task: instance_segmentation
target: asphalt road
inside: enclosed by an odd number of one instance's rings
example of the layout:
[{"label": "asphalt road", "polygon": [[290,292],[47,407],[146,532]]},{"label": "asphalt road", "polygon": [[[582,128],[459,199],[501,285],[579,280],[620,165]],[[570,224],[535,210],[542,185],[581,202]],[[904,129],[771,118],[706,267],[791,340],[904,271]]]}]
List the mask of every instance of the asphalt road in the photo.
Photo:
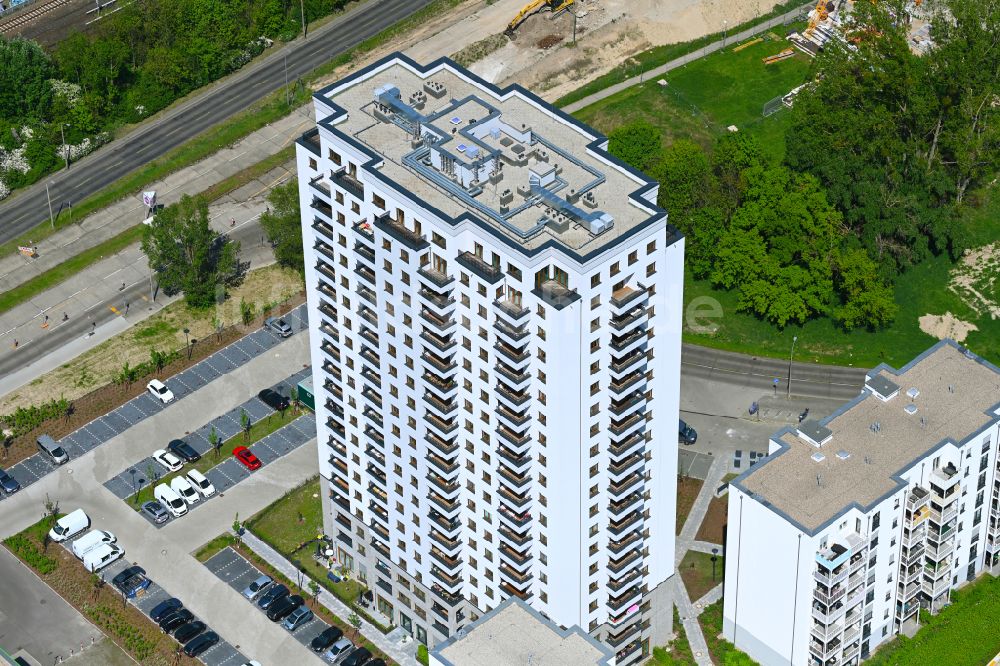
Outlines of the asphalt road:
[{"label": "asphalt road", "polygon": [[[372,0],[310,34],[306,41],[298,40],[260,60],[190,101],[172,109],[160,119],[140,128],[93,153],[71,167],[49,177],[52,206],[54,211],[67,202],[78,202],[106,186],[242,110],[261,98],[283,86],[286,80],[285,64],[287,55],[287,81],[292,81],[429,4],[433,0]],[[0,204],[0,242],[9,241],[46,220],[48,211],[44,181]]]}]

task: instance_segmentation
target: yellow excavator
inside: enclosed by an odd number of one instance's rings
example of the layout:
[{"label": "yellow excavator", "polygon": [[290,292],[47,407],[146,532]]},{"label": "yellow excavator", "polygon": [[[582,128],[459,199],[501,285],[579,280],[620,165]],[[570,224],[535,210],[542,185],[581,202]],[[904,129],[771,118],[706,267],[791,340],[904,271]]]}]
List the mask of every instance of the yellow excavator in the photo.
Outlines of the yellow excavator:
[{"label": "yellow excavator", "polygon": [[550,9],[553,13],[558,12],[568,7],[573,4],[576,0],[534,0],[523,7],[514,19],[509,23],[505,32],[511,37],[519,25],[529,16],[536,12],[546,8]]}]

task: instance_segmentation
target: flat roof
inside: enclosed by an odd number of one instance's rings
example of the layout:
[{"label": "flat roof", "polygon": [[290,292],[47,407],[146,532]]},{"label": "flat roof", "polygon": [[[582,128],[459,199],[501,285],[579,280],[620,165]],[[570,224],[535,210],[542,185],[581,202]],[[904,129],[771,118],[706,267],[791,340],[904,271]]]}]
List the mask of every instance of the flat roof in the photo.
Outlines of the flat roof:
[{"label": "flat roof", "polygon": [[905,389],[886,402],[867,391],[821,422],[830,432],[830,440],[821,447],[799,436],[797,430],[788,427],[773,436],[783,449],[762,461],[733,483],[795,522],[806,531],[814,532],[855,503],[867,508],[899,486],[898,475],[949,439],[959,444],[999,419],[995,412],[1000,404],[1000,369],[946,339],[898,371],[883,364],[870,373]]},{"label": "flat roof", "polygon": [[394,55],[316,93],[317,100],[335,107],[331,118],[318,118],[318,122],[346,135],[382,160],[380,166],[369,167],[452,220],[468,213],[486,223],[522,249],[532,250],[552,240],[585,256],[622,238],[646,223],[658,221],[665,226],[666,214],[655,206],[651,191],[656,183],[595,146],[606,138],[517,86],[500,90],[445,58],[423,68],[401,55]]},{"label": "flat roof", "polygon": [[516,597],[510,597],[494,609],[432,650],[432,660],[448,666],[563,666],[570,664],[577,666],[605,666],[612,663],[615,654],[610,647],[599,642],[577,626],[563,630]]}]

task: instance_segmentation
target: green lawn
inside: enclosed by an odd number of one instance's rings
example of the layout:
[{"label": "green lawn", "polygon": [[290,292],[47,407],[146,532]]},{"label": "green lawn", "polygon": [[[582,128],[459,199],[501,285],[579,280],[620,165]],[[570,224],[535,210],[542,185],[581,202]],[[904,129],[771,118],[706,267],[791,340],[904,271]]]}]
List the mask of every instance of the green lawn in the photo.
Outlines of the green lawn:
[{"label": "green lawn", "polygon": [[[289,409],[283,417],[275,412],[265,419],[252,424],[248,436],[241,433],[223,443],[218,453],[209,451],[194,463],[187,463],[177,472],[161,476],[153,483],[145,485],[139,490],[138,497],[132,496],[129,500],[136,511],[140,510],[143,503],[154,499],[153,492],[154,487],[163,483],[169,483],[174,477],[185,475],[192,470],[197,470],[204,473],[219,464],[232,455],[233,449],[239,446],[249,446],[271,434],[292,421],[294,416]],[[153,468],[156,473],[162,474],[164,468],[154,462]],[[146,470],[140,470],[141,474],[146,475]]]},{"label": "green lawn", "polygon": [[776,64],[764,65],[761,59],[790,47],[789,42],[765,37],[765,41],[736,52],[729,49],[706,56],[664,76],[668,86],[659,86],[657,78],[623,91],[575,113],[576,117],[607,134],[616,127],[635,120],[644,120],[661,129],[665,144],[677,138],[688,138],[709,147],[731,125],[758,136],[763,146],[777,159],[784,154],[784,137],[789,115],[783,111],[765,118],[761,115],[764,104],[773,98],[783,95],[806,80],[810,69],[810,60],[800,53]]},{"label": "green lawn", "polygon": [[952,604],[935,616],[923,614],[922,627],[912,639],[901,635],[875,652],[865,663],[872,666],[921,666],[927,664],[947,664],[951,666],[981,666],[989,662],[1000,650],[1000,634],[997,630],[996,618],[1000,613],[1000,579],[987,575],[962,590],[952,592]]},{"label": "green lawn", "polygon": [[646,666],[693,666],[697,664],[676,606],[673,607],[673,626],[675,637],[670,643],[663,647],[658,646],[653,648],[651,659],[646,662]]},{"label": "green lawn", "polygon": [[707,593],[722,582],[724,567],[724,561],[721,554],[715,563],[715,575],[713,579],[713,566],[711,554],[691,550],[687,552],[678,567],[679,572],[687,590],[691,601],[695,602],[703,597]]},{"label": "green lawn", "polygon": [[722,633],[723,619],[723,599],[705,607],[698,617],[698,620],[708,647],[711,658],[714,664],[729,664],[743,666],[759,666],[756,662],[729,642],[719,637]]}]

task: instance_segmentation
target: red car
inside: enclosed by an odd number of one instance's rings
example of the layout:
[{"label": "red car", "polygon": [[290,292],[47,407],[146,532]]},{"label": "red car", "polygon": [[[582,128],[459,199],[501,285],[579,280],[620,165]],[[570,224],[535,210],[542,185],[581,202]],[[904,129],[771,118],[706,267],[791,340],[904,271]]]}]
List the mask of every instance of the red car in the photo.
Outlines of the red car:
[{"label": "red car", "polygon": [[233,454],[237,460],[247,467],[251,471],[259,470],[262,466],[261,462],[246,446],[240,446],[233,449]]}]

